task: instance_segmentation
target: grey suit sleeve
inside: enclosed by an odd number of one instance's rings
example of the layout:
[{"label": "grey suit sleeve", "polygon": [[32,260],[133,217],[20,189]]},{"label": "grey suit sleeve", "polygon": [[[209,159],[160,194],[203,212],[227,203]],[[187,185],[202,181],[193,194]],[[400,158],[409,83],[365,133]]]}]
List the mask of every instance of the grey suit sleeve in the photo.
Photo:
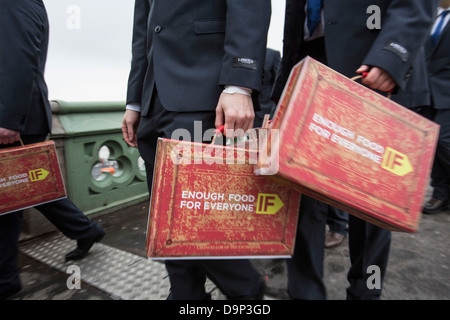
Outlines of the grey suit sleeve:
[{"label": "grey suit sleeve", "polygon": [[400,88],[405,89],[408,79],[413,71],[413,65],[429,33],[433,17],[435,13],[437,5],[437,0],[392,0],[387,10],[382,24],[382,28],[376,40],[362,63],[367,65],[380,67],[388,72],[394,79]]},{"label": "grey suit sleeve", "polygon": [[267,39],[267,34],[270,21],[271,9],[271,4],[270,0],[227,0],[226,29],[223,64],[219,81],[219,85],[235,85],[250,88],[257,91],[261,90],[261,81],[265,58]]},{"label": "grey suit sleeve", "polygon": [[147,22],[150,9],[148,0],[136,0],[135,2],[133,27],[132,50],[132,60],[128,83],[126,102],[127,104],[132,103],[141,103],[144,79],[147,69]]}]

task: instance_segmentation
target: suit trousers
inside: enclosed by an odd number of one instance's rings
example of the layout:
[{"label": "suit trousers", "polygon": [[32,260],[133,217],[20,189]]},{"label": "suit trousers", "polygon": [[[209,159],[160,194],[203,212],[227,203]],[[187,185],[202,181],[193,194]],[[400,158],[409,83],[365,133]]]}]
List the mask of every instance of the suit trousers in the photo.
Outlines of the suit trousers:
[{"label": "suit trousers", "polygon": [[450,188],[449,190],[450,182],[450,109],[437,109],[430,107],[424,107],[420,108],[417,108],[416,112],[440,125],[439,135],[431,175],[431,185],[433,188],[433,193],[431,197],[442,200],[450,200]]},{"label": "suit trousers", "polygon": [[[33,207],[41,212],[56,228],[69,238],[74,240],[78,240],[95,236],[101,229],[99,225],[87,218],[83,212],[68,198],[58,200]],[[23,210],[22,210],[0,216],[0,293],[7,290],[7,288],[13,285],[20,284],[19,275],[19,270],[17,266],[17,262],[19,250],[18,240],[20,235],[22,224]],[[23,143],[27,144],[44,141],[47,135],[39,136],[22,136]]]},{"label": "suit trousers", "polygon": [[[302,300],[321,300],[326,299],[326,288],[323,282],[324,254],[325,228],[328,211],[327,205],[315,199],[302,195],[297,233],[293,258],[287,260],[288,274],[288,292],[291,298]],[[349,250],[351,266],[347,276],[350,285],[347,289],[347,299],[380,299],[382,285],[387,267],[391,237],[391,232],[349,214]],[[379,287],[368,286],[367,282],[372,273],[370,266],[379,267]]]},{"label": "suit trousers", "polygon": [[326,224],[327,224],[331,232],[342,234],[347,234],[348,230],[348,223],[349,217],[348,213],[339,209],[332,207],[333,206],[328,206],[328,213],[327,220]]},{"label": "suit trousers", "polygon": [[[168,298],[176,300],[195,300],[210,299],[210,294],[205,291],[205,285],[206,277],[210,278],[229,299],[254,299],[262,297],[263,280],[261,276],[247,259],[233,259],[203,260],[167,260],[165,264],[169,275],[171,286],[171,292]],[[215,111],[185,112],[172,112],[164,109],[156,93],[152,98],[151,109],[148,116],[141,118],[137,134],[138,146],[141,155],[145,162],[148,187],[151,194],[152,183],[157,141],[159,137],[171,138],[177,140],[187,140],[191,137],[192,141],[209,143],[211,136],[207,134],[204,140],[204,135],[208,129],[214,129]]]},{"label": "suit trousers", "polygon": [[449,188],[450,184],[450,109],[437,109],[433,121],[440,125],[440,130],[436,152],[435,159],[433,165],[431,177],[432,179],[431,185],[433,188],[433,198],[444,200],[450,200],[450,192]]}]

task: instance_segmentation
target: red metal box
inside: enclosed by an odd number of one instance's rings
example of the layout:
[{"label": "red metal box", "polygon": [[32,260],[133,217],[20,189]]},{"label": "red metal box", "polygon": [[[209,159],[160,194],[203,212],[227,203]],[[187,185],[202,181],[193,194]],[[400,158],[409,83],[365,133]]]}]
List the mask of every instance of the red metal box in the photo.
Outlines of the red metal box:
[{"label": "red metal box", "polygon": [[21,147],[17,147],[5,149],[0,149],[0,215],[52,201],[66,197],[66,192],[58,161],[54,143],[52,140],[45,142],[32,144]]},{"label": "red metal box", "polygon": [[[323,201],[373,223],[391,230],[413,232],[417,230],[421,215],[422,206],[436,148],[439,126],[419,115],[327,67],[311,58],[307,57],[293,68],[271,125],[271,129],[279,129],[279,138],[275,144],[269,139],[272,157],[279,157],[279,163],[277,177],[289,182],[298,190],[305,194]],[[263,173],[266,169],[264,164],[258,163],[255,173]]]},{"label": "red metal box", "polygon": [[152,259],[185,258],[266,257],[278,256],[287,257],[292,255],[297,225],[300,200],[300,194],[291,188],[275,182],[265,176],[258,176],[253,173],[254,164],[250,163],[256,151],[242,150],[235,148],[165,139],[160,139],[158,143],[149,216],[146,246],[148,257]]}]

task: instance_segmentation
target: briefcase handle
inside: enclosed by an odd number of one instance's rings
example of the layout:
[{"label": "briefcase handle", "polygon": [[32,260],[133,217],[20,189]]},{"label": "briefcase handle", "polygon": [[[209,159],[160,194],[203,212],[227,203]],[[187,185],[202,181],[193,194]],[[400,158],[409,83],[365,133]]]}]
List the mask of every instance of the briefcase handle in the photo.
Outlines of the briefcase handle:
[{"label": "briefcase handle", "polygon": [[[264,117],[263,122],[261,126],[261,128],[253,128],[248,131],[250,132],[243,137],[248,137],[249,140],[258,140],[258,134],[255,132],[259,129],[269,129],[269,125],[271,122],[270,118],[270,114],[266,114]],[[211,144],[214,144],[216,140],[217,136],[223,134],[225,125],[223,125],[213,131],[215,132],[213,138],[212,136]]]},{"label": "briefcase handle", "polygon": [[7,150],[15,148],[24,147],[25,147],[25,146],[21,138],[19,137],[20,146],[16,146],[16,145],[2,149],[3,150]]},{"label": "briefcase handle", "polygon": [[[256,128],[249,130],[250,132],[251,133],[247,134],[242,137],[235,137],[233,141],[236,143],[239,142],[239,139],[249,139],[247,140],[240,140],[243,141],[257,140],[258,138],[255,132]],[[224,126],[221,126],[215,130],[215,132],[213,136],[210,144],[213,145],[214,145],[218,136],[223,134]]]},{"label": "briefcase handle", "polygon": [[[351,78],[350,80],[355,81],[359,79],[364,78],[367,76],[368,72],[364,72],[360,75],[358,75]],[[386,97],[389,99],[391,99],[392,95],[392,91],[390,91],[388,92]]]}]

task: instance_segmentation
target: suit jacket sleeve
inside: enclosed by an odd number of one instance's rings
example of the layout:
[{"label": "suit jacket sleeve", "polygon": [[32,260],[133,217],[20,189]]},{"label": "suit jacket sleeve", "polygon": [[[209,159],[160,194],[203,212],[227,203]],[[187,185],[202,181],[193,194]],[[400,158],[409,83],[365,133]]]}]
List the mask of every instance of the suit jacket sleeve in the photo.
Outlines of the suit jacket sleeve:
[{"label": "suit jacket sleeve", "polygon": [[223,63],[221,73],[219,80],[219,85],[235,85],[250,88],[257,91],[261,89],[262,75],[265,58],[267,38],[267,33],[270,21],[271,9],[271,5],[270,0],[227,0],[226,30]]},{"label": "suit jacket sleeve", "polygon": [[0,127],[18,131],[22,131],[25,126],[26,119],[29,115],[36,77],[38,73],[40,43],[43,41],[43,35],[39,26],[39,21],[26,11],[30,10],[20,1],[14,1],[0,0],[0,114]]},{"label": "suit jacket sleeve", "polygon": [[303,27],[305,19],[304,9],[306,4],[306,0],[286,0],[283,39],[283,57],[282,57],[272,91],[271,95],[273,99],[279,99],[281,96],[291,71],[295,64],[302,58],[300,55],[301,50],[300,49],[304,35],[304,31]]},{"label": "suit jacket sleeve", "polygon": [[432,93],[434,109],[450,109],[450,96],[449,92],[450,88],[450,24],[447,24],[440,37],[437,44],[435,46],[432,44],[431,37],[427,40],[425,48],[427,53],[428,70],[430,83],[430,88]]},{"label": "suit jacket sleeve", "polygon": [[362,64],[379,67],[390,73],[400,88],[405,89],[407,81],[413,71],[413,65],[428,35],[437,6],[437,0],[392,0],[387,9],[380,33],[376,39],[364,60]]},{"label": "suit jacket sleeve", "polygon": [[126,103],[141,103],[144,79],[147,69],[147,22],[150,9],[148,0],[135,0],[133,29],[132,50],[132,57],[131,68],[129,76],[128,83]]},{"label": "suit jacket sleeve", "polygon": [[279,51],[276,51],[274,57],[274,61],[272,65],[272,70],[273,81],[270,94],[271,100],[272,98],[272,93],[275,86],[276,80],[277,77],[280,71],[281,64],[282,60],[281,55]]}]

